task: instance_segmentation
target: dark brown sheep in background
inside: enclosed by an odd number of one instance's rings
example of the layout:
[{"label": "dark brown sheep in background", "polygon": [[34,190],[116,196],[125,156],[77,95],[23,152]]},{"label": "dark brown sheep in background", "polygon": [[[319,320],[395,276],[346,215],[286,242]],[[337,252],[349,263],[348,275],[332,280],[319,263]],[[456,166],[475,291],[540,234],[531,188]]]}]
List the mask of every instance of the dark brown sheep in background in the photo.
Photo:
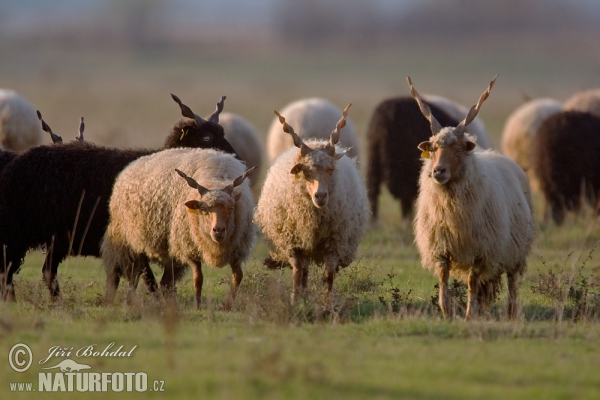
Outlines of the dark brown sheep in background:
[{"label": "dark brown sheep in background", "polygon": [[[3,274],[3,298],[14,301],[13,274],[18,271],[28,250],[44,246],[47,250],[43,270],[44,278],[52,296],[59,296],[59,287],[56,278],[58,265],[69,255],[76,255],[100,257],[100,244],[108,223],[108,204],[114,183],[118,174],[132,161],[160,150],[140,149],[114,149],[75,140],[69,143],[35,147],[17,157],[5,167],[0,176],[0,255],[0,270]],[[225,97],[218,103],[216,111],[206,120],[196,115],[175,96],[171,95],[179,105],[183,116],[189,118],[178,121],[171,130],[165,141],[165,148],[185,147],[215,148],[231,154],[236,152],[225,139],[223,129],[217,122]],[[146,283],[155,283],[153,275]]]},{"label": "dark brown sheep in background", "polygon": [[600,119],[588,112],[566,111],[551,116],[542,123],[532,141],[533,161],[533,168],[545,200],[544,214],[545,219],[551,215],[556,224],[561,224],[565,217],[566,211],[579,211],[585,198],[590,205],[597,208],[600,204]]},{"label": "dark brown sheep in background", "polygon": [[[388,189],[394,198],[400,201],[402,214],[405,219],[412,215],[413,204],[417,196],[418,188],[418,179],[421,168],[420,153],[417,146],[431,136],[431,130],[429,122],[422,114],[416,101],[411,97],[399,97],[385,100],[378,105],[371,116],[367,133],[368,153],[367,176],[367,189],[373,220],[377,220],[378,212],[378,200],[381,185],[386,184]],[[456,126],[460,121],[453,118],[441,109],[433,104],[429,104],[433,114],[442,126]]]}]

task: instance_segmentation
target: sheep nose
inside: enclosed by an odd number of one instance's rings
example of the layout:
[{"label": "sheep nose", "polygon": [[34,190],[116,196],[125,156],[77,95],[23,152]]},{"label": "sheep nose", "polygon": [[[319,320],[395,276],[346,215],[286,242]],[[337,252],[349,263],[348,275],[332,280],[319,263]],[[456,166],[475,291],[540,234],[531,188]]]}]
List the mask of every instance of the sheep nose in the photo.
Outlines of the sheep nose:
[{"label": "sheep nose", "polygon": [[212,230],[215,234],[223,234],[225,232],[226,228],[224,227],[213,227]]},{"label": "sheep nose", "polygon": [[316,192],[315,194],[315,198],[322,201],[326,200],[328,196],[328,193],[326,192]]},{"label": "sheep nose", "polygon": [[433,170],[434,174],[442,174],[446,172],[446,167],[440,166],[439,165],[433,168],[435,169]]}]

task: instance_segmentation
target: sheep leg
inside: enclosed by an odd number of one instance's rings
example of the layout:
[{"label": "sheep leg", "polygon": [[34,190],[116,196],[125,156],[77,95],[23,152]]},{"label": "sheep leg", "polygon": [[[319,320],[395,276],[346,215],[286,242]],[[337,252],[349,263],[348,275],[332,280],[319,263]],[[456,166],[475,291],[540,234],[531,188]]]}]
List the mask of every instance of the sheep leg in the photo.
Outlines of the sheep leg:
[{"label": "sheep leg", "polygon": [[53,237],[53,243],[49,246],[47,246],[46,256],[42,270],[44,280],[50,292],[52,299],[55,300],[59,297],[60,293],[59,285],[57,279],[57,271],[59,263],[63,260],[66,255],[66,249],[64,250],[58,246]]},{"label": "sheep leg", "polygon": [[333,285],[337,269],[338,264],[336,259],[330,256],[326,261],[324,276],[324,280],[327,286],[326,289],[326,293],[332,293]]},{"label": "sheep leg", "polygon": [[243,271],[240,262],[235,262],[231,264],[232,274],[232,282],[230,294],[226,298],[223,304],[224,309],[228,311],[232,308],[236,295],[238,289],[240,285],[243,278]]},{"label": "sheep leg", "polygon": [[519,272],[513,273],[507,273],[508,287],[508,315],[509,319],[514,319],[517,315],[517,306],[518,288]]},{"label": "sheep leg", "polygon": [[479,274],[472,269],[471,269],[468,276],[468,300],[466,314],[465,319],[467,320],[472,319],[479,314],[478,294],[480,287],[480,281]]},{"label": "sheep leg", "polygon": [[[173,301],[177,302],[177,294],[175,288],[175,283],[181,278],[185,271],[182,265],[178,264],[175,260],[169,260],[163,264],[164,273],[163,274],[160,285],[164,296],[168,298],[169,296]],[[189,263],[193,265],[196,263]]]},{"label": "sheep leg", "polygon": [[9,302],[15,302],[16,300],[13,283],[12,282],[13,271],[14,269],[10,267],[13,265],[12,262],[9,262],[6,272],[1,275],[0,276],[2,279],[2,300]]},{"label": "sheep leg", "polygon": [[304,265],[304,261],[300,253],[296,252],[294,256],[290,257],[289,261],[293,271],[293,288],[291,298],[293,304],[298,297],[303,287],[302,286],[305,267]]},{"label": "sheep leg", "polygon": [[449,265],[448,261],[444,260],[440,261],[436,264],[436,272],[438,276],[439,282],[439,305],[442,312],[444,318],[449,319],[453,318],[453,311],[451,305],[451,300],[448,287],[449,273]]},{"label": "sheep leg", "polygon": [[192,263],[193,277],[193,281],[195,296],[195,304],[197,309],[200,309],[201,305],[201,297],[203,282],[203,274],[201,268],[201,262],[197,261]]}]

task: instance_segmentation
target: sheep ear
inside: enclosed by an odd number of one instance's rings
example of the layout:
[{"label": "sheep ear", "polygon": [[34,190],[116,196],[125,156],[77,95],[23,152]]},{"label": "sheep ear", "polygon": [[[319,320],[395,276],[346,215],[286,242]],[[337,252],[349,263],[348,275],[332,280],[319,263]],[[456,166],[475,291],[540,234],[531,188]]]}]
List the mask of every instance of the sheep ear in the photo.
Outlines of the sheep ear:
[{"label": "sheep ear", "polygon": [[304,165],[300,163],[298,163],[291,169],[290,173],[293,174],[297,174],[304,170]]},{"label": "sheep ear", "polygon": [[476,143],[475,143],[471,141],[466,141],[465,146],[465,150],[467,151],[471,151],[476,148]]},{"label": "sheep ear", "polygon": [[197,200],[190,200],[185,203],[185,206],[190,210],[196,210],[200,209],[201,205],[201,202]]},{"label": "sheep ear", "polygon": [[431,147],[431,142],[427,141],[423,142],[421,142],[418,146],[418,148],[422,151],[429,151]]}]

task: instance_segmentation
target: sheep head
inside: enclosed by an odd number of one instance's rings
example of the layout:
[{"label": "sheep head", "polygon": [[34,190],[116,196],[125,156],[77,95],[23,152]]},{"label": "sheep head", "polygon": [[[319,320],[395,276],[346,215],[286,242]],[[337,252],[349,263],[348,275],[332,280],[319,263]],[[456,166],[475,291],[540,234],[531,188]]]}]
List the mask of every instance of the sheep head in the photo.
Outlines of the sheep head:
[{"label": "sheep head", "polygon": [[198,216],[200,229],[209,234],[212,240],[217,243],[221,243],[227,239],[234,229],[233,214],[235,204],[241,197],[241,193],[234,194],[233,189],[242,184],[247,175],[256,167],[253,167],[221,189],[214,189],[210,190],[202,186],[198,182],[181,171],[177,169],[175,170],[181,177],[185,179],[189,186],[198,191],[200,200],[194,199],[188,200],[185,204],[189,212]]},{"label": "sheep head", "polygon": [[222,111],[226,97],[222,96],[216,107],[216,110],[205,120],[196,114],[186,105],[182,103],[178,96],[171,94],[174,101],[179,105],[182,116],[190,119],[178,122],[173,128],[164,145],[165,148],[187,147],[202,148],[214,148],[233,154],[235,151],[229,142],[225,139],[224,130],[219,124],[219,115]]},{"label": "sheep head", "polygon": [[456,127],[446,127],[442,128],[433,115],[427,104],[422,101],[418,93],[414,88],[409,76],[407,79],[412,95],[418,103],[422,113],[429,120],[431,124],[433,136],[427,141],[421,143],[417,146],[422,152],[422,157],[430,160],[426,162],[424,168],[431,169],[427,172],[434,180],[438,184],[443,185],[452,180],[459,179],[464,169],[465,156],[469,154],[476,146],[475,137],[465,133],[466,126],[472,122],[477,115],[482,104],[488,97],[498,75],[496,75],[491,82],[485,92],[481,95],[477,104],[472,107],[463,121]]},{"label": "sheep head", "polygon": [[336,125],[330,136],[330,141],[326,144],[320,144],[313,148],[309,147],[294,131],[292,127],[286,123],[285,118],[276,111],[275,112],[283,126],[284,132],[288,133],[292,136],[295,146],[300,149],[296,157],[296,163],[290,172],[299,180],[301,173],[305,181],[306,189],[315,207],[322,208],[328,204],[329,198],[329,192],[332,186],[332,177],[335,170],[336,161],[345,155],[345,152],[336,154],[335,149],[335,145],[339,140],[340,130],[345,126],[348,110],[351,105],[350,103],[344,110],[341,118]]}]

